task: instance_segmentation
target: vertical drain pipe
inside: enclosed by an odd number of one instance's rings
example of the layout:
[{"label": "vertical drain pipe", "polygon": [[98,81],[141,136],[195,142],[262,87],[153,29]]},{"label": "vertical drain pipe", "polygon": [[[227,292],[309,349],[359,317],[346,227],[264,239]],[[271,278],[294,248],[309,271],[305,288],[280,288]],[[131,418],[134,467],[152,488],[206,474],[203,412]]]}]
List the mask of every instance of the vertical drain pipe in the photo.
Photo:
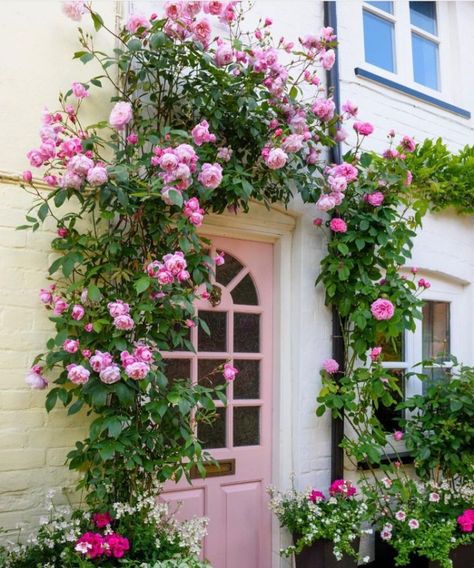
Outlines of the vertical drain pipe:
[{"label": "vertical drain pipe", "polygon": [[[340,445],[343,439],[344,433],[344,417],[331,419],[331,480],[344,478],[344,453]],[[332,308],[332,353],[333,357],[339,364],[340,369],[343,370],[345,366],[344,353],[344,346],[339,315],[335,307]],[[339,55],[339,51],[336,47],[336,60],[334,66],[327,73],[327,87],[328,93],[332,93],[335,106],[336,113],[340,114],[341,107],[340,96]],[[324,1],[324,26],[333,28],[335,34],[337,35],[337,10],[336,1]],[[333,163],[340,163],[342,159],[341,143],[337,142],[330,150],[330,161]]]}]

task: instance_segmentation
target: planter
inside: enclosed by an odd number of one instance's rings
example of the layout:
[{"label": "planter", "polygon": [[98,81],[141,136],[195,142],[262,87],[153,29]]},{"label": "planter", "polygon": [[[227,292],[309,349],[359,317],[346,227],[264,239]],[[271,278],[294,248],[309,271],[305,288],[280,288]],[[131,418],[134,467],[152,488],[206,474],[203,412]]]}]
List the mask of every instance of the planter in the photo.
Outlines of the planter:
[{"label": "planter", "polygon": [[[339,562],[336,558],[333,552],[333,545],[332,541],[326,540],[316,540],[311,546],[304,549],[299,554],[295,555],[295,562],[296,568],[357,568],[357,560],[352,557],[345,555]],[[359,545],[359,539],[354,540],[354,549],[358,551]]]},{"label": "planter", "polygon": [[[388,543],[382,540],[377,533],[375,541],[375,565],[387,568],[398,568],[395,563],[395,559],[396,553],[393,547]],[[453,568],[474,568],[474,543],[460,546],[450,552],[450,558],[453,562]],[[421,557],[413,554],[410,558],[409,568],[441,568],[438,562],[431,561],[425,557]]]}]

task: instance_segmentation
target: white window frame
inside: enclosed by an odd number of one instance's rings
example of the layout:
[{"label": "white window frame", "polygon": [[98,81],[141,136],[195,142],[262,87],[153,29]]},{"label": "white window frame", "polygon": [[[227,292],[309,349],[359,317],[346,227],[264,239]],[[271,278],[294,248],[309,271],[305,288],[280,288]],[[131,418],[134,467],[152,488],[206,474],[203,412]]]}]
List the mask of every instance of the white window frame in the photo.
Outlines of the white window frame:
[{"label": "white window frame", "polygon": [[[447,2],[436,1],[436,12],[437,35],[432,34],[411,24],[409,0],[393,0],[393,15],[364,1],[355,3],[351,6],[351,10],[358,8],[361,33],[361,41],[359,47],[359,66],[379,76],[399,83],[430,96],[452,99],[455,94],[452,89],[452,70],[449,64],[451,60],[449,41],[449,25],[451,8]],[[364,10],[394,24],[394,71],[392,72],[367,62],[365,58],[363,14]],[[439,89],[433,89],[415,81],[414,76],[412,45],[412,36],[413,32],[424,38],[436,43],[438,47],[438,83]],[[344,3],[344,9],[349,3]]]}]

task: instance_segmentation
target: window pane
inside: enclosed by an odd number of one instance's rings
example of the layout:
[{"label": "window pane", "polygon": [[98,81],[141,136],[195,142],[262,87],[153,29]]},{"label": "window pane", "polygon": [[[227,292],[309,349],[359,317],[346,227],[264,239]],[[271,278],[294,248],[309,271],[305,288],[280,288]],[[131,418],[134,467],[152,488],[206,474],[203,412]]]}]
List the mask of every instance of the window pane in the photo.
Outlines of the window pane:
[{"label": "window pane", "polygon": [[386,20],[368,12],[364,11],[363,15],[364,19],[364,36],[365,58],[367,62],[389,71],[395,71],[394,54],[394,25]]},{"label": "window pane", "polygon": [[219,385],[225,384],[226,382],[223,376],[222,370],[216,371],[217,367],[222,367],[226,362],[226,360],[208,359],[198,359],[198,383],[203,386],[210,388]]},{"label": "window pane", "polygon": [[416,1],[414,2],[410,2],[410,18],[412,25],[416,26],[432,34],[437,34],[436,13],[436,2],[428,1]]},{"label": "window pane", "polygon": [[260,335],[260,328],[259,323],[260,316],[256,314],[234,313],[234,352],[243,352],[259,353],[260,349],[260,343],[259,339]]},{"label": "window pane", "polygon": [[412,32],[412,46],[413,56],[414,80],[418,83],[434,89],[439,90],[438,67],[438,46],[437,44],[418,35]]},{"label": "window pane", "polygon": [[260,407],[234,407],[234,424],[233,431],[234,439],[233,446],[239,446],[258,445],[260,442],[260,422],[259,418],[260,412]]},{"label": "window pane", "polygon": [[365,3],[367,3],[379,9],[387,12],[391,14],[393,14],[393,2],[389,1],[369,1]]},{"label": "window pane", "polygon": [[198,315],[208,325],[210,332],[209,336],[200,326],[198,334],[198,351],[221,352],[226,352],[227,324],[227,313],[225,312],[200,311]]},{"label": "window pane", "polygon": [[216,267],[216,281],[226,287],[230,282],[243,268],[242,264],[237,260],[229,254],[225,253],[224,258],[225,262],[221,265]]},{"label": "window pane", "polygon": [[235,360],[234,363],[235,367],[240,371],[234,383],[234,388],[233,392],[234,399],[258,399],[260,396],[260,361],[250,360]]},{"label": "window pane", "polygon": [[[433,360],[437,364],[441,364],[446,360],[450,353],[450,306],[448,302],[426,301],[423,307],[422,335],[423,339],[422,352],[422,360]],[[432,384],[445,379],[446,373],[444,367],[424,367],[423,372],[428,376],[428,380],[423,383],[424,392]]]},{"label": "window pane", "polygon": [[382,352],[384,362],[400,362],[404,361],[404,343],[403,339],[404,335],[402,332],[399,336],[390,338],[388,339],[383,337],[383,334],[378,334],[376,340],[375,345],[382,347],[383,351]]},{"label": "window pane", "polygon": [[198,438],[201,442],[204,448],[208,449],[211,448],[220,448],[226,446],[226,408],[216,408],[216,419],[210,424],[201,422],[198,426]]},{"label": "window pane", "polygon": [[392,395],[396,402],[391,406],[386,406],[380,405],[375,411],[375,415],[381,423],[387,432],[393,432],[399,428],[399,421],[402,417],[402,412],[395,409],[397,405],[402,400],[404,391],[404,370],[391,370],[387,370],[387,375],[397,378],[397,383],[403,395],[393,392]]},{"label": "window pane", "polygon": [[172,382],[178,379],[190,379],[191,373],[191,361],[188,359],[165,359],[165,374],[169,381]]},{"label": "window pane", "polygon": [[232,290],[231,295],[234,303],[244,305],[258,305],[258,301],[257,292],[254,284],[250,275],[248,273],[236,287]]}]

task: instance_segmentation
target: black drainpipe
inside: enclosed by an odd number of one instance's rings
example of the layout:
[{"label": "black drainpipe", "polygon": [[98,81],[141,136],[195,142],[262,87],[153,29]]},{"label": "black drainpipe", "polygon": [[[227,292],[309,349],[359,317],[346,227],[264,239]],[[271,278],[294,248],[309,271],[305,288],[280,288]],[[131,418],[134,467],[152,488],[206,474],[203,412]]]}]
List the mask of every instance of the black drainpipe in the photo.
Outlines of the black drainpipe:
[{"label": "black drainpipe", "polygon": [[[332,418],[331,427],[331,480],[344,478],[344,453],[340,445],[343,439],[344,433],[344,417],[339,418]],[[335,307],[332,308],[332,356],[339,364],[341,370],[345,368],[344,346],[339,315]],[[327,80],[328,92],[332,94],[335,106],[336,114],[340,114],[341,103],[340,100],[340,89],[339,66],[338,60],[339,56],[338,50],[336,47],[336,61],[331,70],[327,72]],[[337,36],[337,16],[336,1],[324,1],[324,26],[333,28]],[[342,154],[341,145],[338,141],[330,150],[330,161],[333,163],[340,163]]]}]

